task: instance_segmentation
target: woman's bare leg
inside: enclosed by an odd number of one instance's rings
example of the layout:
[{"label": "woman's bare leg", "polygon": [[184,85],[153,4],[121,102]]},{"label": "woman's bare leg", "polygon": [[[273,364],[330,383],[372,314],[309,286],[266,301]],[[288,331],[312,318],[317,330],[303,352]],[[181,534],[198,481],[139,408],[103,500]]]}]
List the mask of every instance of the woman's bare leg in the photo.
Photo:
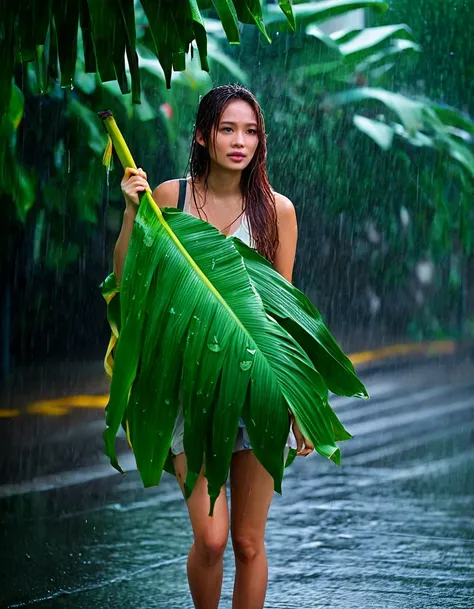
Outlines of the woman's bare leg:
[{"label": "woman's bare leg", "polygon": [[[195,608],[200,609],[217,609],[221,593],[223,573],[223,554],[227,544],[229,529],[229,519],[226,489],[224,484],[215,505],[213,517],[209,517],[210,500],[207,491],[207,482],[202,470],[191,495],[187,501],[187,505],[194,534],[194,542],[188,555],[187,570],[189,585]],[[173,459],[177,479],[184,494],[184,483],[187,471],[186,456],[183,452]]]},{"label": "woman's bare leg", "polygon": [[268,570],[264,539],[266,521],[274,490],[273,480],[257,459],[251,449],[233,453],[231,465],[231,528],[232,540],[235,556],[236,573],[234,587],[232,609],[262,609],[264,605],[268,578]]}]

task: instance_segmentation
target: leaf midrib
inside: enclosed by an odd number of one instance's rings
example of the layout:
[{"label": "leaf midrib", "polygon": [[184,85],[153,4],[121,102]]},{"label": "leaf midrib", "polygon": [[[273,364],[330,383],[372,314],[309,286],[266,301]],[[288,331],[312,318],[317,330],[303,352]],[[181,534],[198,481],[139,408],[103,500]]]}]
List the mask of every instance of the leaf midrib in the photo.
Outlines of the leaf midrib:
[{"label": "leaf midrib", "polygon": [[[167,232],[178,249],[190,263],[191,265],[205,285],[209,288],[211,292],[224,307],[233,319],[249,339],[263,359],[267,368],[268,368],[281,393],[283,398],[286,399],[277,374],[274,370],[268,358],[262,350],[249,331],[243,324],[219,292],[203,272],[190,255],[177,236],[166,221],[161,210],[156,204],[150,194],[149,196],[153,208],[158,218],[160,223]],[[260,298],[250,277],[247,271],[244,259],[241,257],[243,262],[244,272],[246,273],[255,298]],[[265,311],[262,302],[262,310],[269,323],[271,320]],[[224,239],[230,239],[220,233]],[[239,252],[234,248],[237,254],[241,256]],[[173,209],[173,214],[177,211]]]}]

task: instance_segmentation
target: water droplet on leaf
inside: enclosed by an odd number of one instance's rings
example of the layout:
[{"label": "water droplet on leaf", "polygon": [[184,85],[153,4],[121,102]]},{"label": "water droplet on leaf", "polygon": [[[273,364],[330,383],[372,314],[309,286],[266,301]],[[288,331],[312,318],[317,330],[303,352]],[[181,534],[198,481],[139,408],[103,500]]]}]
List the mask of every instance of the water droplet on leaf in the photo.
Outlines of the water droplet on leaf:
[{"label": "water droplet on leaf", "polygon": [[248,371],[251,367],[253,362],[249,360],[245,360],[240,362],[240,367],[242,371]]},{"label": "water droplet on leaf", "polygon": [[208,343],[208,347],[211,351],[215,352],[219,352],[221,348],[218,342],[218,340],[216,336],[215,335],[212,343]]}]

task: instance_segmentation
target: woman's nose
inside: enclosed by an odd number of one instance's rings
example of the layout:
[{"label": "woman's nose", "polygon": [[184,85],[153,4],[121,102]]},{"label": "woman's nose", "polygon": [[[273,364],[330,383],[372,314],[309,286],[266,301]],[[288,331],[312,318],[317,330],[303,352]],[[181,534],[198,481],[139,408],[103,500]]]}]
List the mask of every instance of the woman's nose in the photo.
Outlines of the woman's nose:
[{"label": "woman's nose", "polygon": [[234,144],[236,145],[240,145],[240,146],[244,145],[244,138],[243,133],[237,132],[235,132],[234,135]]}]

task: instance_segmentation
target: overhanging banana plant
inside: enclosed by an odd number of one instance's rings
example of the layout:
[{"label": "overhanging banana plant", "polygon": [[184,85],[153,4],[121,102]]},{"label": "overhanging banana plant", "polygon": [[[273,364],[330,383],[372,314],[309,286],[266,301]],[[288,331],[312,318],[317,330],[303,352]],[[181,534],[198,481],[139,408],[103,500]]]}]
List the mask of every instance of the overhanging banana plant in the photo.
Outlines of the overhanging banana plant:
[{"label": "overhanging banana plant", "polygon": [[[141,86],[137,51],[136,16],[145,13],[149,46],[158,58],[165,74],[167,85],[170,86],[172,72],[186,69],[186,56],[193,53],[192,43],[195,42],[203,70],[208,70],[207,36],[201,11],[211,9],[216,10],[231,45],[240,42],[239,22],[255,24],[268,40],[260,0],[165,0],[158,2],[153,0],[73,0],[62,2],[52,0],[25,0],[21,2],[6,4],[2,9],[3,34],[0,38],[0,50],[4,66],[0,77],[0,117],[8,110],[15,64],[42,59],[47,63],[46,78],[61,81],[61,86],[70,87],[75,77],[79,27],[84,51],[86,72],[99,74],[102,82],[117,81],[123,94],[131,92],[126,72],[126,61],[130,70],[133,103],[140,103]],[[279,4],[292,30],[295,26],[290,0],[279,0]]]},{"label": "overhanging banana plant", "polygon": [[[123,94],[132,93],[133,103],[140,103],[141,85],[137,47],[137,23],[145,15],[146,43],[160,61],[169,88],[173,71],[183,71],[186,67],[186,60],[194,51],[194,41],[200,60],[202,69],[208,71],[208,41],[203,11],[216,13],[230,44],[240,44],[241,24],[253,24],[269,43],[274,30],[296,29],[295,12],[300,23],[313,23],[311,16],[316,16],[321,20],[328,19],[358,8],[370,8],[383,13],[389,6],[384,0],[326,0],[298,5],[293,8],[291,0],[278,0],[278,6],[267,6],[259,0],[142,0],[72,0],[65,2],[50,0],[24,0],[20,2],[6,3],[2,10],[3,35],[0,39],[0,51],[3,62],[0,77],[0,117],[8,111],[15,63],[37,61],[45,66],[42,90],[48,90],[48,81],[60,81],[62,86],[69,87],[74,83],[78,45],[83,47],[86,73],[99,73],[102,82],[117,81]],[[127,77],[127,64],[130,71],[130,83]]]},{"label": "overhanging banana plant", "polygon": [[[148,190],[142,197],[131,237],[120,287],[112,274],[103,284],[112,334],[106,358],[106,369],[111,375],[110,397],[106,410],[105,450],[115,468],[121,471],[115,450],[115,438],[121,423],[125,426],[144,486],[158,485],[164,468],[171,472],[170,446],[175,419],[181,405],[184,417],[184,444],[188,467],[185,490],[190,495],[203,465],[208,482],[211,515],[221,487],[226,481],[240,418],[244,420],[255,455],[273,478],[275,490],[280,493],[285,462],[284,451],[289,429],[289,409],[293,414],[304,435],[311,440],[320,454],[339,463],[340,452],[336,442],[351,437],[330,407],[328,401],[328,388],[341,395],[368,397],[350,362],[338,346],[310,301],[276,272],[264,258],[236,238],[227,238],[210,224],[172,208],[159,209]],[[101,117],[123,166],[136,167],[133,159],[110,113],[102,113]]]}]

